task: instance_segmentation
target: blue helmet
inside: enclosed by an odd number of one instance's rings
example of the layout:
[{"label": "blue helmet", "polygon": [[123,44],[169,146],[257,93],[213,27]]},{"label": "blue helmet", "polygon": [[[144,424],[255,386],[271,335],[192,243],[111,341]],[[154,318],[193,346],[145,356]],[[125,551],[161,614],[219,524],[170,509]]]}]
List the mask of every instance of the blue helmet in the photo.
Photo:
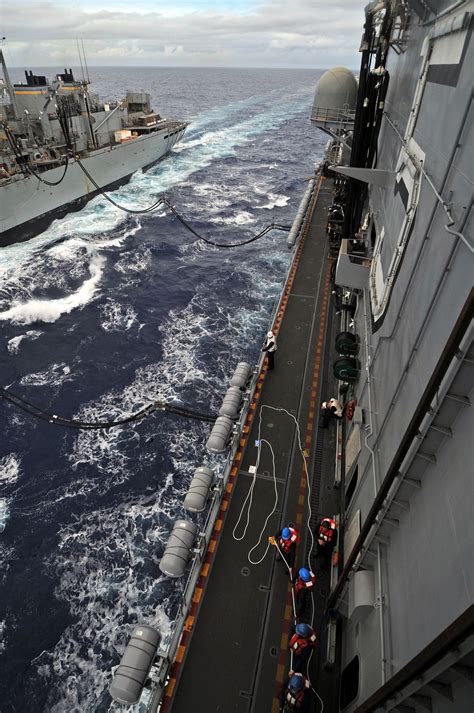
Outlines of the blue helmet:
[{"label": "blue helmet", "polygon": [[311,573],[308,569],[304,568],[299,569],[299,576],[303,582],[309,582],[311,579]]},{"label": "blue helmet", "polygon": [[305,637],[309,636],[311,633],[311,629],[309,625],[305,623],[301,623],[296,625],[295,630],[298,635]]},{"label": "blue helmet", "polygon": [[300,676],[296,675],[292,675],[290,679],[289,684],[289,688],[291,691],[295,693],[299,691],[303,688],[303,679],[301,675]]},{"label": "blue helmet", "polygon": [[291,532],[289,528],[287,527],[286,527],[282,529],[282,533],[281,535],[283,540],[287,540],[291,538]]}]

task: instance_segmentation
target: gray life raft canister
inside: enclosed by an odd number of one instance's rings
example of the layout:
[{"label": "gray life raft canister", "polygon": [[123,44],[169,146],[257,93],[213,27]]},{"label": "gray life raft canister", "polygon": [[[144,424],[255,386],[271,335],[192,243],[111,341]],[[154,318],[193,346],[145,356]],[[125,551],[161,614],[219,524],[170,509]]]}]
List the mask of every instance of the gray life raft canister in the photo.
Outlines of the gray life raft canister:
[{"label": "gray life raft canister", "polygon": [[230,386],[225,395],[220,409],[219,410],[219,416],[226,416],[230,418],[235,418],[238,414],[243,398],[243,392],[236,386]]},{"label": "gray life raft canister", "polygon": [[179,577],[183,575],[191,554],[198,531],[198,526],[189,521],[183,520],[177,520],[174,525],[163,555],[159,564],[160,570],[166,575],[170,577]]},{"label": "gray life raft canister", "polygon": [[197,513],[203,512],[205,508],[210,488],[214,478],[214,471],[207,467],[201,466],[196,469],[192,479],[184,501],[184,507],[188,512]]},{"label": "gray life raft canister", "polygon": [[219,416],[215,422],[210,435],[206,443],[206,449],[213,453],[221,453],[225,451],[230,444],[230,438],[233,427],[233,422],[228,416]]},{"label": "gray life raft canister", "polygon": [[153,628],[147,625],[139,625],[134,628],[120,663],[115,672],[109,691],[114,701],[127,705],[135,704],[139,701],[146,681],[161,641],[161,634]]},{"label": "gray life raft canister", "polygon": [[242,390],[244,390],[246,386],[250,376],[251,372],[251,367],[248,363],[244,362],[239,362],[236,368],[230,381],[230,385],[237,387]]}]

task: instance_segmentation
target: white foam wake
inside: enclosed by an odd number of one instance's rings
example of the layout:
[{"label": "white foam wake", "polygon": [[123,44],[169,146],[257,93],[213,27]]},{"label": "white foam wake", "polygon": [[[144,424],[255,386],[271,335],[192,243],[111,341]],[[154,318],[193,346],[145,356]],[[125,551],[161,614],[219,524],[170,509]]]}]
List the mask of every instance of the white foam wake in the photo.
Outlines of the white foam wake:
[{"label": "white foam wake", "polygon": [[38,330],[29,330],[25,333],[17,336],[13,338],[8,341],[7,346],[8,351],[12,354],[18,354],[21,342],[26,339],[35,340],[39,338],[43,333],[42,331]]},{"label": "white foam wake", "polygon": [[0,459],[0,485],[14,484],[17,481],[20,473],[20,468],[21,458],[15,453],[11,453]]},{"label": "white foam wake", "polygon": [[37,322],[56,322],[61,315],[69,313],[75,309],[84,306],[92,300],[97,291],[106,260],[104,256],[96,255],[92,259],[89,267],[90,273],[90,278],[84,282],[77,291],[63,298],[51,299],[32,299],[26,302],[16,302],[7,310],[0,313],[0,320],[9,320],[16,324],[31,324]]}]

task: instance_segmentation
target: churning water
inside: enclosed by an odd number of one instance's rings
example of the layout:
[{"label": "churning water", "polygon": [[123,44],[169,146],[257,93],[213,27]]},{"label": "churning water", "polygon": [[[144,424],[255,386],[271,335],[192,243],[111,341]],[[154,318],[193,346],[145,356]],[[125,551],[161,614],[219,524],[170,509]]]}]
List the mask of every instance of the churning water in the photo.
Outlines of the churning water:
[{"label": "churning water", "polygon": [[[284,233],[274,233],[248,246],[230,250],[212,248],[190,234],[166,211],[136,218],[125,215],[99,196],[78,213],[72,213],[29,242],[0,250],[0,358],[2,383],[47,411],[94,420],[130,414],[155,398],[176,399],[206,411],[216,409],[235,364],[242,358],[255,363],[289,259]],[[158,414],[134,425],[97,432],[66,430],[35,420],[4,403],[0,409],[0,497],[7,500],[9,515],[0,543],[0,707],[1,713],[86,713],[114,710],[107,692],[111,667],[117,664],[131,625],[143,621],[169,632],[182,583],[165,579],[156,567],[175,518],[183,516],[182,502],[194,468],[208,461],[204,448],[209,425]],[[165,192],[198,231],[220,242],[242,241],[273,220],[290,225],[305,187],[304,178],[311,174],[325,143],[308,118],[318,70],[114,69],[93,69],[93,88],[106,98],[120,98],[128,87],[151,91],[154,107],[167,116],[192,121],[183,141],[158,165],[113,193],[115,200],[131,207],[146,207]]]}]

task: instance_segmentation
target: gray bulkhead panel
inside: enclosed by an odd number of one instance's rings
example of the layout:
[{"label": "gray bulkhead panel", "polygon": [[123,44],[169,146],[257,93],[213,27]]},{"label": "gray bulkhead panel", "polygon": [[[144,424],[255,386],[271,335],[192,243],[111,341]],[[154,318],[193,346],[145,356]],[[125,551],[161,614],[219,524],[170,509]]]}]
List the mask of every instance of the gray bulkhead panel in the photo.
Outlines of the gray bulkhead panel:
[{"label": "gray bulkhead panel", "polygon": [[395,673],[432,641],[434,630],[440,632],[449,626],[455,618],[471,605],[474,589],[474,573],[472,568],[474,504],[474,490],[471,470],[466,468],[466,453],[472,462],[474,454],[471,409],[462,409],[451,426],[453,437],[444,439],[437,453],[437,464],[429,464],[424,476],[422,488],[414,492],[410,500],[410,511],[400,514],[400,528],[393,532],[387,552],[388,581],[386,585],[387,609],[390,621],[391,657]]},{"label": "gray bulkhead panel", "polygon": [[[374,431],[368,442],[375,451],[378,484],[383,480],[471,288],[474,258],[462,241],[446,232],[447,216],[424,178],[414,225],[381,326],[373,334],[369,328],[371,386],[367,382],[363,295],[359,296],[355,328],[361,339],[362,372],[356,391],[366,428]],[[459,616],[473,599],[473,582],[466,565],[472,560],[472,462],[472,408],[458,415],[453,436],[440,445],[437,465],[425,467],[426,484],[418,491],[404,489],[401,497],[409,498],[409,511],[400,513],[400,529],[393,528],[388,545],[381,546],[383,589],[387,597],[385,637],[392,668],[386,671],[391,676]],[[444,198],[450,200],[455,226],[472,242],[472,149],[471,84],[472,44],[464,54],[456,86],[427,81],[413,137],[426,155],[425,169]],[[360,660],[359,695],[345,710],[350,712],[381,685],[380,615],[376,607],[357,627],[349,620],[344,627],[342,668],[358,653]],[[386,104],[387,111],[403,136],[419,76],[421,43],[427,28],[417,28],[415,14],[406,51],[399,56],[390,50],[387,65],[391,77]],[[393,190],[369,186],[369,197],[378,230],[385,228],[382,262],[385,271],[390,263],[401,226],[402,197]],[[346,523],[360,509],[363,523],[375,497],[370,453],[364,444],[364,432],[360,433],[362,449],[358,461],[359,481],[347,511]],[[401,146],[400,140],[384,118],[379,140],[378,169],[394,170]],[[377,581],[377,560],[372,557],[365,562],[372,567]],[[369,415],[369,387],[371,391],[372,411]],[[366,290],[367,306],[371,300]]]}]

